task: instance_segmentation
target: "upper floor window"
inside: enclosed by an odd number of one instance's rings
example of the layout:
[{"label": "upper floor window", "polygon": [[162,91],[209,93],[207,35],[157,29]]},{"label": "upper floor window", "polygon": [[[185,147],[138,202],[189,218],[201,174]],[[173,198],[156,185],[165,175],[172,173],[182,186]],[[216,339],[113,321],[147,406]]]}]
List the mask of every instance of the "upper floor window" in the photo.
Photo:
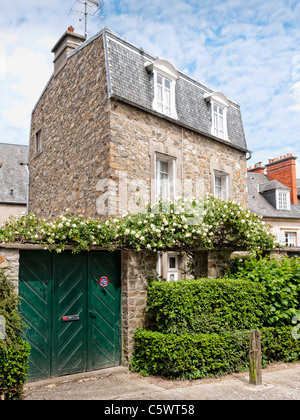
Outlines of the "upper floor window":
[{"label": "upper floor window", "polygon": [[148,71],[152,72],[153,76],[154,99],[152,105],[154,110],[158,112],[174,119],[177,119],[176,102],[176,82],[179,78],[179,75],[175,68],[168,62],[161,59],[151,63],[146,61],[145,66]]},{"label": "upper floor window", "polygon": [[286,246],[293,247],[297,246],[296,245],[296,233],[294,232],[285,232],[285,242]]},{"label": "upper floor window", "polygon": [[218,92],[213,93],[204,95],[205,100],[209,103],[210,107],[211,117],[211,134],[215,136],[223,139],[228,140],[227,121],[227,110],[229,106],[229,102],[227,98],[222,93]]},{"label": "upper floor window", "polygon": [[219,106],[215,104],[213,104],[212,111],[212,115],[213,131],[215,136],[218,137],[224,138],[224,115],[225,111],[224,108]]},{"label": "upper floor window", "polygon": [[36,155],[42,152],[42,132],[40,129],[37,133],[36,131],[35,138],[34,151]]},{"label": "upper floor window", "polygon": [[157,155],[156,160],[156,200],[165,200],[169,201],[174,199],[176,195],[176,161],[174,158],[166,156]]},{"label": "upper floor window", "polygon": [[284,191],[276,190],[276,202],[277,210],[290,210],[290,192],[288,191]]},{"label": "upper floor window", "polygon": [[228,174],[216,171],[215,170],[214,177],[214,196],[217,198],[223,199],[227,199],[229,196],[229,186],[228,188],[229,181],[228,177],[229,178]]},{"label": "upper floor window", "polygon": [[167,116],[171,116],[171,82],[169,79],[165,78],[158,74],[157,75],[156,85],[157,93],[157,107],[158,111],[167,115]]}]

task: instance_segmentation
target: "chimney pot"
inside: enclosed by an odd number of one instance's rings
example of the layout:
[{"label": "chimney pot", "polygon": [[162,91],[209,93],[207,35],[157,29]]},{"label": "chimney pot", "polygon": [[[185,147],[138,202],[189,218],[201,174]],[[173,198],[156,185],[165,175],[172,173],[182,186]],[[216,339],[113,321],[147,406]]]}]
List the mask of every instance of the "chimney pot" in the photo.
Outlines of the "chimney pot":
[{"label": "chimney pot", "polygon": [[74,32],[74,29],[71,25],[66,32],[62,36],[55,45],[52,50],[54,54],[54,77],[60,72],[67,62],[68,54],[74,50],[82,44],[87,38]]}]

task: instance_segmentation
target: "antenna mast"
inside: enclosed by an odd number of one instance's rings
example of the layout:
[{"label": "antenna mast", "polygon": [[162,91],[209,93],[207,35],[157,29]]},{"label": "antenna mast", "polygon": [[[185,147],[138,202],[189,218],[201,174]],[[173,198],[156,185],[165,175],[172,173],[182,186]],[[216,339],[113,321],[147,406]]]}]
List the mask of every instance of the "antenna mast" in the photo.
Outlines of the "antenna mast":
[{"label": "antenna mast", "polygon": [[[84,15],[85,21],[85,35],[87,38],[87,36],[88,16],[97,17],[103,19],[105,18],[103,17],[98,15],[98,12],[102,9],[103,5],[96,1],[92,0],[84,0],[86,1],[80,0],[75,0],[79,3],[83,4],[85,9],[81,11],[73,9],[73,6],[71,10],[77,13]],[[92,14],[88,12],[88,7],[95,10],[91,10]],[[94,9],[97,8],[97,10]]]}]

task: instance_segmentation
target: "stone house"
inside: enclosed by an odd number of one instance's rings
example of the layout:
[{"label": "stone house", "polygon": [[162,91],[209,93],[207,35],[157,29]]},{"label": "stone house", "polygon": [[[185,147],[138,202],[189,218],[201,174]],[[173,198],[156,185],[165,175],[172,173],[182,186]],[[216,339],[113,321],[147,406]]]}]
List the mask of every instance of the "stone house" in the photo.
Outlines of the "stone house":
[{"label": "stone house", "polygon": [[0,225],[4,222],[8,220],[10,216],[19,216],[24,211],[26,211],[27,204],[28,182],[28,172],[26,166],[28,162],[28,146],[0,143]]},{"label": "stone house", "polygon": [[257,214],[263,216],[263,220],[272,226],[272,230],[278,241],[284,249],[284,252],[290,256],[300,256],[300,203],[298,195],[296,172],[296,157],[291,154],[288,154],[279,158],[271,159],[264,166],[262,162],[257,163],[254,167],[248,168],[248,209]]},{"label": "stone house", "polygon": [[[68,209],[77,214],[94,218],[138,212],[148,203],[154,204],[159,198],[169,200],[181,195],[201,197],[208,192],[224,199],[230,198],[246,206],[247,199],[246,164],[247,148],[239,105],[229,99],[223,94],[212,90],[177,70],[168,61],[154,57],[105,28],[88,40],[76,34],[71,26],[63,35],[52,50],[54,54],[54,72],[32,113],[30,148],[30,182],[29,211],[49,219],[59,216]],[[180,277],[178,256],[171,255],[168,262],[164,255],[158,263],[158,270],[166,277],[173,279]]]},{"label": "stone house", "polygon": [[[54,47],[54,72],[32,113],[30,144],[30,178],[29,211],[47,219],[58,217],[68,209],[75,214],[95,218],[141,212],[147,203],[155,204],[159,199],[170,200],[183,194],[200,197],[207,193],[223,198],[231,198],[247,207],[246,162],[247,148],[239,106],[220,92],[215,92],[175,69],[171,63],[153,56],[116,35],[106,28],[88,40],[76,34],[71,26]],[[98,248],[72,256],[70,248],[60,254],[45,252],[42,245],[11,245],[0,247],[0,264],[11,264],[19,275],[18,289],[23,301],[21,309],[30,328],[26,335],[32,346],[31,365],[32,379],[38,379],[129,363],[134,345],[133,333],[145,323],[147,292],[147,278],[157,272],[169,280],[180,279],[181,256],[173,252],[161,255],[145,251],[138,253],[122,249],[112,253]],[[195,251],[195,277],[218,277],[231,253],[224,249],[222,252]]]}]

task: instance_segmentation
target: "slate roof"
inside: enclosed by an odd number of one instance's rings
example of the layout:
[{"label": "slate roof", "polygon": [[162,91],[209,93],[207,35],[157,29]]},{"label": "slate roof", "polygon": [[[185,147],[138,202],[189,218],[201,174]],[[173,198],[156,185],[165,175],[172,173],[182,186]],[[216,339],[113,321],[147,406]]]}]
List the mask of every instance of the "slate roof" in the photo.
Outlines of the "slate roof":
[{"label": "slate roof", "polygon": [[176,105],[178,117],[176,121],[161,114],[154,112],[152,108],[152,103],[154,98],[154,94],[150,75],[144,65],[147,61],[153,62],[159,58],[146,53],[143,49],[132,44],[115,34],[106,27],[98,33],[86,41],[79,47],[69,54],[69,58],[90,43],[103,34],[106,60],[109,97],[116,98],[172,121],[185,127],[215,139],[220,142],[225,143],[246,152],[248,152],[243,126],[240,108],[238,104],[230,101],[227,123],[229,142],[211,135],[211,125],[209,108],[207,103],[204,98],[204,95],[213,93],[212,90],[179,71],[180,78],[176,83]]},{"label": "slate roof", "polygon": [[286,186],[278,181],[276,180],[271,180],[273,181],[268,181],[265,183],[259,185],[259,192],[261,193],[272,190],[276,189],[285,190],[292,190]]},{"label": "slate roof", "polygon": [[21,166],[20,163],[28,163],[28,146],[16,145],[0,143],[0,203],[19,204],[26,204],[27,200],[27,188],[28,178],[26,166]]},{"label": "slate roof", "polygon": [[268,177],[264,174],[252,173],[247,173],[248,187],[248,204],[247,208],[251,211],[266,218],[275,218],[296,219],[300,219],[300,201],[298,201],[298,205],[293,205],[291,202],[291,211],[283,210],[277,210],[265,199],[261,193],[271,189],[277,188],[284,189],[290,189],[277,181],[270,181]]}]

